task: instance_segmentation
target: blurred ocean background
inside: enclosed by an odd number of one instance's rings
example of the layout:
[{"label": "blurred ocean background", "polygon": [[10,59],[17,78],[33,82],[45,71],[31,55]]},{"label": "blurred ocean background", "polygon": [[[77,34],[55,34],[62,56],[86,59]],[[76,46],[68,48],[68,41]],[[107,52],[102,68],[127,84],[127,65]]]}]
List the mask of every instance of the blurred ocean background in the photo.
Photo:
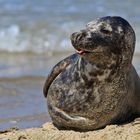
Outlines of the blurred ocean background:
[{"label": "blurred ocean background", "polygon": [[135,54],[133,62],[139,74],[140,74],[140,0],[129,0],[125,1],[119,0],[99,0],[101,1],[93,0],[0,0],[0,130],[2,130],[11,127],[25,128],[30,127],[38,127],[50,120],[47,110],[46,100],[43,96],[42,89],[47,75],[51,68],[60,60],[70,54],[75,53],[69,38],[72,33],[84,28],[86,23],[94,19],[101,17],[110,15],[121,16],[130,22],[135,31],[137,39],[136,44]]}]

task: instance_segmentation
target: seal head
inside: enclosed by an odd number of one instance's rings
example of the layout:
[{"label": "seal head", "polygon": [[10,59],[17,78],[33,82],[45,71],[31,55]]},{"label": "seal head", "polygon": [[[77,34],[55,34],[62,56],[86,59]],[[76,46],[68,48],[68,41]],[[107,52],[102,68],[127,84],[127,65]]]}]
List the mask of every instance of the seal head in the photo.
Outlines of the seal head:
[{"label": "seal head", "polygon": [[123,60],[123,64],[125,60],[126,64],[127,63],[132,61],[132,57],[134,52],[135,44],[135,34],[132,28],[128,22],[122,18],[120,17],[113,17],[107,16],[109,17],[104,17],[90,22],[86,25],[86,29],[79,31],[81,32],[76,32],[71,35],[71,40],[72,44],[80,55],[86,59],[87,59],[90,61],[104,61],[110,59],[111,56],[117,55],[121,57],[121,55]]}]

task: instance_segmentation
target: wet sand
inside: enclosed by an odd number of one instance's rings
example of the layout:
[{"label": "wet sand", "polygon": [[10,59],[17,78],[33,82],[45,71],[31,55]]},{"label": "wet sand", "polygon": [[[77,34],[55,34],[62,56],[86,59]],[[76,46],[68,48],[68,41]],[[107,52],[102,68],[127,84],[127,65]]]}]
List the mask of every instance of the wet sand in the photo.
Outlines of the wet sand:
[{"label": "wet sand", "polygon": [[45,79],[46,78],[40,77],[22,77],[18,78],[1,78],[0,81],[0,129],[1,130],[11,127],[25,128],[33,126],[39,126],[44,123],[51,120],[50,119],[49,116],[47,112],[47,107],[45,98],[43,96],[42,90]]}]

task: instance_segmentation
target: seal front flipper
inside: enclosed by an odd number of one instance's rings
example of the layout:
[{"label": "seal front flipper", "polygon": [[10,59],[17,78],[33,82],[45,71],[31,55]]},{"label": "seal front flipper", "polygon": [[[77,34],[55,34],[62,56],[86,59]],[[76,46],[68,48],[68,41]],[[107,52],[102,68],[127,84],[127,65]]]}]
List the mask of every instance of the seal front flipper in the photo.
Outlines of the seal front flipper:
[{"label": "seal front flipper", "polygon": [[64,59],[55,65],[52,69],[48,76],[44,85],[43,92],[45,97],[47,97],[48,90],[51,84],[56,77],[64,70],[65,70],[65,68],[69,65],[73,63],[78,59],[78,55],[76,53],[72,55],[71,55],[68,57]]}]

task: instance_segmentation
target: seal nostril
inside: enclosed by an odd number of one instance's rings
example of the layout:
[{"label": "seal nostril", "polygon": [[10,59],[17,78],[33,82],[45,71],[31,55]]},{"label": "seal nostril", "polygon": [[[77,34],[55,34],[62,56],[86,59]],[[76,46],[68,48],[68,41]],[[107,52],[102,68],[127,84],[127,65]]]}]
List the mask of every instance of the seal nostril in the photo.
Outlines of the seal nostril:
[{"label": "seal nostril", "polygon": [[82,39],[83,35],[84,34],[79,34],[78,36],[77,34],[76,40],[79,41]]},{"label": "seal nostril", "polygon": [[77,32],[73,33],[72,33],[70,37],[72,43],[72,45],[74,41],[75,42],[77,36]]},{"label": "seal nostril", "polygon": [[71,39],[75,38],[75,37],[77,33],[77,32],[71,34]]},{"label": "seal nostril", "polygon": [[72,42],[79,41],[84,37],[86,36],[86,32],[81,31],[83,32],[79,31],[81,32],[76,32],[71,35],[71,40]]}]

